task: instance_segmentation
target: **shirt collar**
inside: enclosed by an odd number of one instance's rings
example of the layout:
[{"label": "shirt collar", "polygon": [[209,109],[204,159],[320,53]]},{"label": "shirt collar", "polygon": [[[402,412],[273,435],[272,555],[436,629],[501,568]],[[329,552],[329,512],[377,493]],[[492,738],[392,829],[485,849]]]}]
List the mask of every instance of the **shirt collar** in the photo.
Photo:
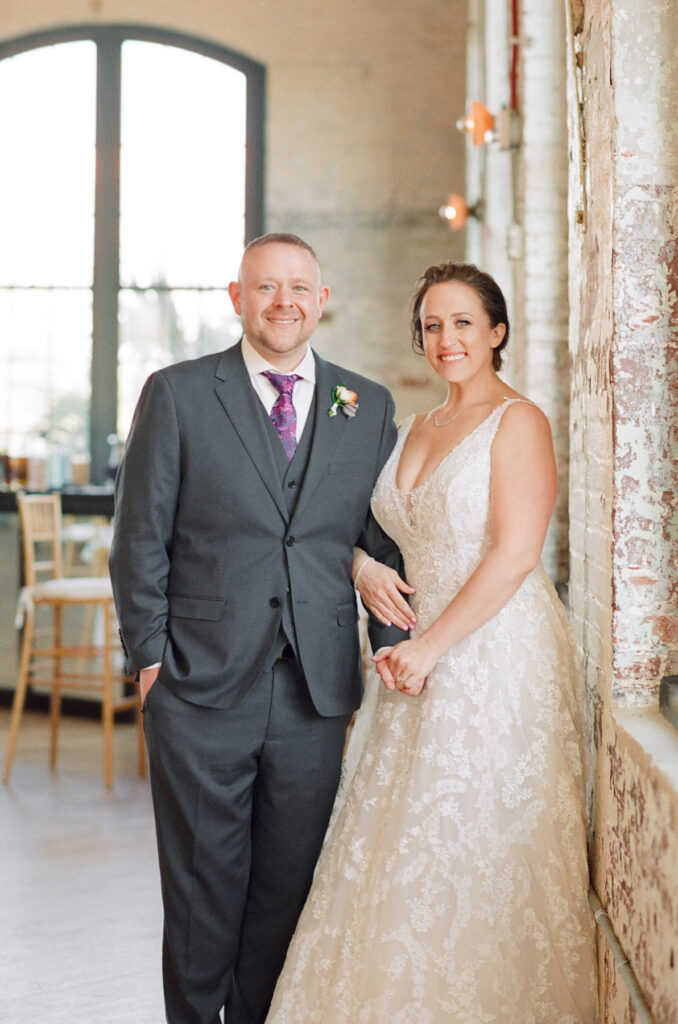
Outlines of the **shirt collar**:
[{"label": "shirt collar", "polygon": [[[243,334],[242,343],[242,354],[248,374],[253,377],[268,370],[278,373],[282,372],[258,353]],[[314,355],[311,348],[307,346],[305,355],[299,364],[292,372],[314,385],[316,377],[316,371]]]}]

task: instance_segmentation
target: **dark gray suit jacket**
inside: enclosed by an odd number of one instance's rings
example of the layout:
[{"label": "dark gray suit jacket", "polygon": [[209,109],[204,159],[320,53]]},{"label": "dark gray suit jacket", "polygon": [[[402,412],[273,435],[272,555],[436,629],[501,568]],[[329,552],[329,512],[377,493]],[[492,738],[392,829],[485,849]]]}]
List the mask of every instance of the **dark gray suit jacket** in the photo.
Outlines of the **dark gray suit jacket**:
[{"label": "dark gray suit jacket", "polygon": [[[357,543],[375,557],[400,569],[399,552],[373,519],[368,505],[375,481],[394,445],[393,400],[382,386],[316,356],[316,415],[311,450],[295,509],[289,518],[262,405],[250,382],[239,344],[224,352],[171,366],[151,375],[141,394],[116,484],[115,534],[109,564],[128,667],[131,671],[162,661],[160,680],[178,696],[197,704],[226,708],[235,705],[266,667],[279,635],[283,605],[286,601],[294,624],[296,650],[316,709],[323,715],[347,714],[360,703],[362,687],[356,601],[351,579],[352,548]],[[359,408],[356,417],[328,416],[333,387],[341,383],[358,393]],[[370,620],[372,646],[396,642],[406,635]]]}]

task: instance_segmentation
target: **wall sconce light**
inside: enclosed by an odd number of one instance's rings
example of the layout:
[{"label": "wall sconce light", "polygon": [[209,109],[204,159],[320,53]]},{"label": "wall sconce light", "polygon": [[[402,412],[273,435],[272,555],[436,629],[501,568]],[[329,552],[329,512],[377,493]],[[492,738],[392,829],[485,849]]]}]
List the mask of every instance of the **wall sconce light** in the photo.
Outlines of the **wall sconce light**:
[{"label": "wall sconce light", "polygon": [[448,196],[445,205],[440,208],[439,213],[442,219],[445,220],[449,228],[454,231],[462,229],[466,223],[469,216],[481,220],[483,212],[481,200],[477,201],[473,206],[469,206],[465,198],[460,194],[453,193]]},{"label": "wall sconce light", "polygon": [[518,147],[520,143],[521,133],[521,123],[519,113],[514,109],[502,107],[496,119],[483,104],[473,100],[469,105],[467,115],[457,120],[457,128],[471,138],[474,146],[480,146],[490,142],[497,142],[499,150],[506,150]]},{"label": "wall sconce light", "polygon": [[472,140],[474,146],[480,146],[492,140],[494,130],[495,118],[481,102],[473,101],[469,103],[467,115],[457,120],[457,128],[462,132],[466,132]]}]

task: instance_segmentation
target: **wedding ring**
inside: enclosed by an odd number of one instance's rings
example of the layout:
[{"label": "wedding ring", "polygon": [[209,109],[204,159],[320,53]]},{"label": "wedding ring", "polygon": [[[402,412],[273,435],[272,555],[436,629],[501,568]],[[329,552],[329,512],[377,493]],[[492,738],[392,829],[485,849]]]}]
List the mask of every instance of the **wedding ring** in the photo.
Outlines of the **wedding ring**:
[{"label": "wedding ring", "polygon": [[396,678],[396,682],[401,682],[404,680],[404,676],[400,675],[399,674]]}]

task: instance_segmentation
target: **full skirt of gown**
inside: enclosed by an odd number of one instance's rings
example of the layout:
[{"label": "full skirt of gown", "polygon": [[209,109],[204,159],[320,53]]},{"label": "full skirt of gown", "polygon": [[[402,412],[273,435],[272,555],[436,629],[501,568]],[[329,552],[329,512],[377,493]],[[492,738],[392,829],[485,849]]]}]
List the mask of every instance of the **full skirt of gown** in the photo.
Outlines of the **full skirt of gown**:
[{"label": "full skirt of gown", "polygon": [[[275,992],[268,1024],[596,1024],[595,930],[589,906],[582,748],[583,687],[569,621],[551,583],[540,565],[496,616],[442,656],[418,699],[371,684],[373,699],[364,701],[354,728],[343,781],[313,883]],[[395,484],[397,464],[411,420],[402,424],[399,440],[376,485],[372,504],[376,517],[402,550],[420,631],[437,618],[480,561],[489,543],[490,449],[508,400],[456,447],[426,482],[408,492]]]}]

